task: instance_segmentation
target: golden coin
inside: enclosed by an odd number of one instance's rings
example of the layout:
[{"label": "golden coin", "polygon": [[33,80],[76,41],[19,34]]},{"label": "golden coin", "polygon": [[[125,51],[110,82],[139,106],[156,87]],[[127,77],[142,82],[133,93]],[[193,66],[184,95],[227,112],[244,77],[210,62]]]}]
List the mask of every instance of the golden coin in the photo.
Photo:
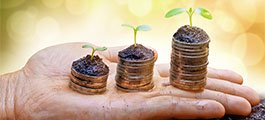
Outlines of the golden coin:
[{"label": "golden coin", "polygon": [[71,81],[69,83],[69,87],[75,91],[76,91],[83,94],[91,95],[96,94],[100,94],[106,91],[106,87],[98,89],[89,88],[81,86],[78,85]]},{"label": "golden coin", "polygon": [[122,86],[120,86],[117,84],[116,83],[116,88],[119,90],[126,92],[134,92],[147,91],[151,90],[154,86],[154,84],[152,81],[151,83],[144,86],[138,87],[132,89],[126,88]]},{"label": "golden coin", "polygon": [[92,76],[83,74],[78,72],[73,68],[71,68],[71,74],[77,78],[82,80],[89,81],[93,82],[98,83],[106,82],[108,77],[108,74],[100,76]]},{"label": "golden coin", "polygon": [[71,74],[70,77],[71,81],[78,85],[85,87],[92,88],[96,89],[106,87],[106,82],[98,83],[96,83],[89,81],[82,80],[75,77]]},{"label": "golden coin", "polygon": [[181,89],[185,90],[198,91],[202,91],[204,88],[206,84],[206,82],[204,81],[201,82],[196,84],[194,81],[188,82],[182,82],[171,80],[170,79],[170,84],[175,87]]}]

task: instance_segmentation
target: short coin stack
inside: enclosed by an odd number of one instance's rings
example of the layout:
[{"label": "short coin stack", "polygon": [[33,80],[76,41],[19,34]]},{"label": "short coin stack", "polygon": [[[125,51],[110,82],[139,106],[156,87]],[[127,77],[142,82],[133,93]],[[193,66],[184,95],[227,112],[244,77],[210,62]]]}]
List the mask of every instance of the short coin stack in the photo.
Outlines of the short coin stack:
[{"label": "short coin stack", "polygon": [[70,78],[71,80],[69,84],[69,87],[78,92],[84,94],[89,94],[89,95],[102,93],[106,91],[106,86],[107,82],[108,74],[100,76],[92,76],[83,74],[78,72],[74,69],[72,67],[71,72]]},{"label": "short coin stack", "polygon": [[117,89],[127,92],[147,91],[154,87],[154,83],[152,81],[153,75],[153,71],[154,63],[156,60],[155,56],[151,59],[142,61],[132,61],[121,58],[119,58],[119,62],[117,68],[117,73],[115,78],[116,80]]},{"label": "short coin stack", "polygon": [[170,83],[175,87],[186,90],[197,91],[203,90],[206,84],[206,78],[208,61],[209,47],[208,47],[210,39],[194,43],[189,43],[178,40],[173,37],[172,44],[171,62],[170,75]]}]

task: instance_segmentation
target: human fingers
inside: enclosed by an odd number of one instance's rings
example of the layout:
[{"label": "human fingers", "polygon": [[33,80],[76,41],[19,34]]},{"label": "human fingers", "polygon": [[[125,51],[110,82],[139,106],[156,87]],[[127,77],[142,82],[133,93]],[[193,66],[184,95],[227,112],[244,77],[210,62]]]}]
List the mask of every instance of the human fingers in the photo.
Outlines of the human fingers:
[{"label": "human fingers", "polygon": [[166,86],[165,88],[160,90],[153,93],[154,96],[169,95],[174,95],[179,97],[183,97],[201,99],[206,99],[215,100],[221,103],[225,108],[227,114],[242,115],[246,116],[247,115],[251,112],[251,106],[249,102],[244,98],[237,96],[232,95],[216,91],[205,89],[204,91],[198,92],[186,91],[178,89],[172,86]]},{"label": "human fingers", "polygon": [[199,99],[186,98],[174,96],[156,96],[158,97],[149,98],[143,105],[143,109],[145,109],[141,111],[144,116],[142,117],[147,117],[147,119],[164,119],[168,118],[187,119],[193,119],[204,118],[202,119],[217,118],[221,117],[225,114],[225,110],[224,108],[220,103],[213,100]]},{"label": "human fingers", "polygon": [[[207,77],[214,78],[219,79],[217,80],[222,80],[229,81],[234,83],[241,84],[243,83],[243,78],[238,74],[232,71],[228,70],[217,69],[211,68],[209,66],[208,70]],[[170,64],[157,64],[157,69],[161,77],[169,77],[169,74]]]},{"label": "human fingers", "polygon": [[208,78],[206,88],[212,90],[221,92],[225,93],[242,97],[248,100],[252,106],[257,105],[259,102],[260,101],[259,96],[254,90],[248,87],[233,83],[229,81],[217,80],[219,79],[212,78]]},{"label": "human fingers", "polygon": [[169,77],[170,76],[169,71],[170,73],[170,64],[168,63],[162,63],[164,64],[159,64],[155,65],[158,67],[156,67],[158,72],[160,73],[158,74],[162,77]]},{"label": "human fingers", "polygon": [[208,72],[207,76],[211,78],[215,78],[221,80],[219,79],[224,80],[226,80],[234,83],[241,84],[243,83],[243,79],[242,76],[235,72],[230,70],[218,69],[208,67]]},{"label": "human fingers", "polygon": [[[55,105],[45,107],[49,116],[46,116],[45,119],[57,119],[61,118],[68,119],[104,119],[108,120],[114,119],[118,120],[129,119],[137,119],[141,120],[148,119],[156,119],[177,118],[181,119],[210,118],[218,118],[223,116],[225,112],[224,107],[219,103],[215,101],[211,100],[203,100],[187,98],[183,98],[171,96],[163,96],[145,99],[143,96],[139,96],[136,94],[129,94],[117,96],[115,95],[111,96],[105,95],[90,96],[79,94],[71,93],[67,92],[70,94],[61,94],[59,97],[55,96],[53,102],[57,104]],[[35,116],[41,115],[41,111],[36,111]],[[44,105],[48,105],[52,103],[50,101],[49,104],[42,104]],[[35,118],[38,119],[38,117]]]}]

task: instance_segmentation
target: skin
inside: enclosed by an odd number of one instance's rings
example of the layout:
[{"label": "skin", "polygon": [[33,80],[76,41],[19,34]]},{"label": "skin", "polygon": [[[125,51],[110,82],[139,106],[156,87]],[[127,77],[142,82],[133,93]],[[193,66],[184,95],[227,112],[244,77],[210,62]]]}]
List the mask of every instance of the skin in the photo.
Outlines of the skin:
[{"label": "skin", "polygon": [[194,92],[186,91],[172,87],[169,83],[168,73],[169,69],[169,64],[164,64],[156,65],[154,71],[154,82],[156,87],[152,90],[147,92],[141,92],[127,93],[116,90],[114,77],[116,73],[117,57],[117,53],[125,47],[119,47],[109,48],[107,51],[95,53],[102,57],[105,63],[109,66],[110,70],[107,87],[107,91],[103,94],[99,95],[83,95],[72,90],[68,87],[70,70],[72,62],[87,54],[88,49],[82,49],[81,46],[86,43],[68,43],[49,47],[38,52],[30,58],[24,67],[18,71],[0,76],[0,119],[23,119],[36,120],[47,119],[51,120],[56,119],[77,119],[81,120],[86,119],[150,119],[160,119],[175,118],[184,119],[207,118],[221,117],[225,114],[248,115],[251,111],[251,106],[258,104],[260,100],[258,95],[253,89],[241,85],[243,81],[242,77],[236,73],[226,70],[220,70],[209,68],[208,71],[207,85],[205,90],[200,92]]}]

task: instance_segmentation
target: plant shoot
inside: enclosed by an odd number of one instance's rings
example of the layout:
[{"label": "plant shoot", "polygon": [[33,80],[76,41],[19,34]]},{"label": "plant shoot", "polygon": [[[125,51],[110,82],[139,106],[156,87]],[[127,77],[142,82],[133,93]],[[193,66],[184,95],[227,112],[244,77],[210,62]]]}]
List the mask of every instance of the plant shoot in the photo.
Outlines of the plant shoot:
[{"label": "plant shoot", "polygon": [[97,51],[104,51],[108,49],[105,47],[96,47],[90,44],[85,44],[87,45],[83,45],[82,48],[91,48],[92,49],[91,58],[90,56],[90,61],[92,61],[94,56],[94,53]]},{"label": "plant shoot", "polygon": [[173,9],[166,13],[165,18],[168,18],[182,13],[185,12],[187,13],[189,17],[190,25],[192,28],[192,17],[194,13],[196,13],[207,19],[211,20],[212,18],[212,17],[211,13],[207,10],[203,8],[197,8],[195,9],[191,8],[187,9],[183,8],[177,8]]},{"label": "plant shoot", "polygon": [[126,24],[122,24],[122,26],[131,28],[132,30],[133,28],[134,34],[134,47],[136,47],[136,36],[138,31],[147,31],[151,30],[151,27],[147,25],[142,25],[135,27],[131,25]]}]

